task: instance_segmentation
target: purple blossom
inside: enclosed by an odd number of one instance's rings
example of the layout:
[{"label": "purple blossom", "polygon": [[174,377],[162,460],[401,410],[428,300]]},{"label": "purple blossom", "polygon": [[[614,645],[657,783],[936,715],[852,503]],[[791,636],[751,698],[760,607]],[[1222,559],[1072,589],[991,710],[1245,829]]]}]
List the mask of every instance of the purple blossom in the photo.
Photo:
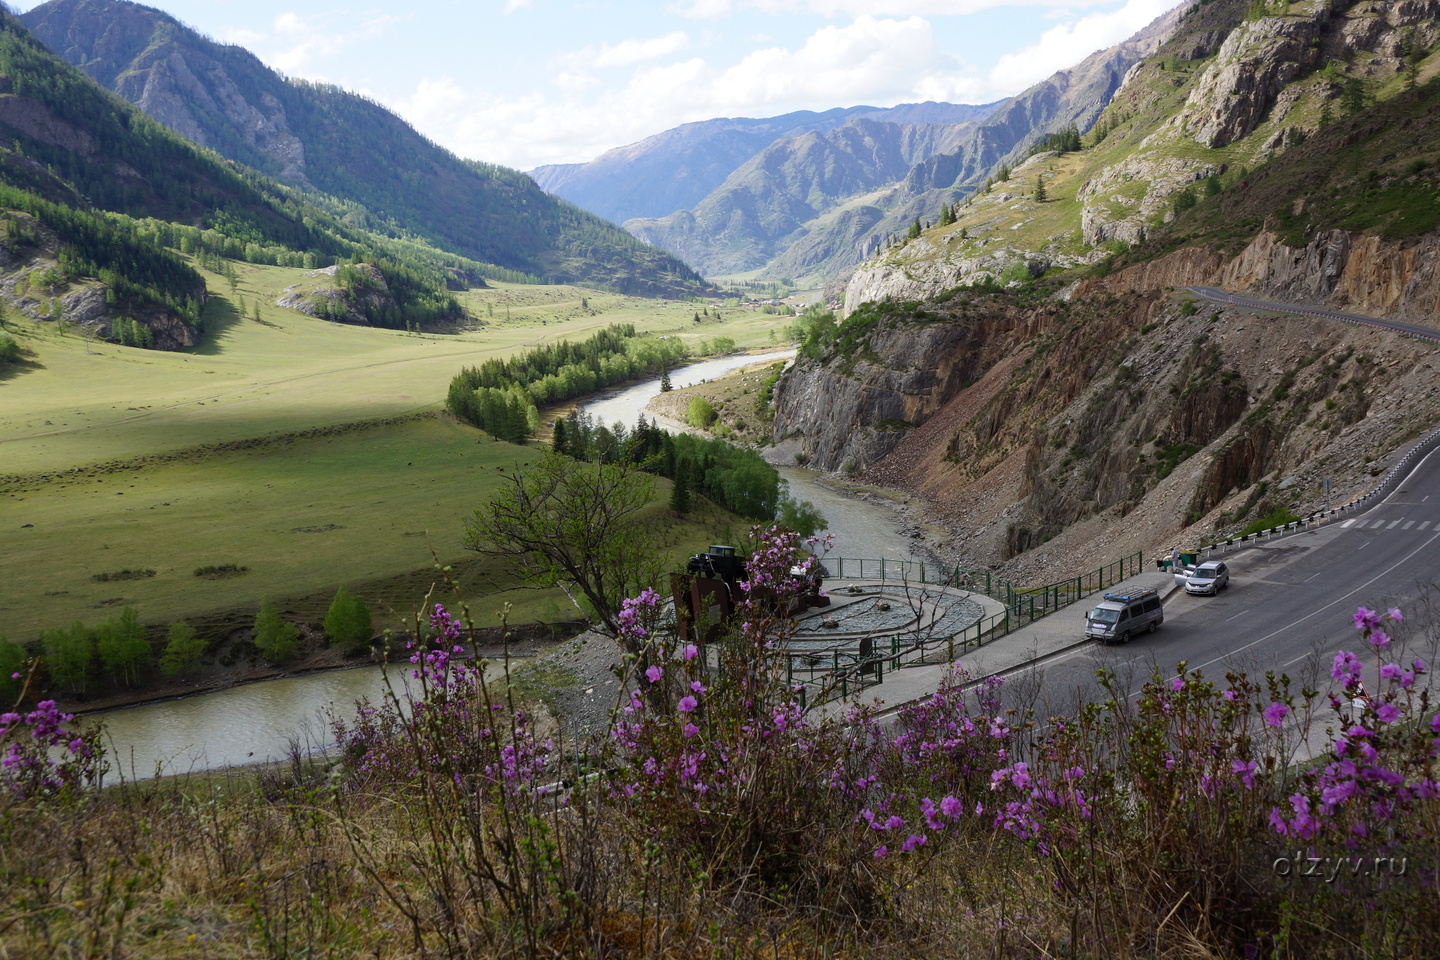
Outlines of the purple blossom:
[{"label": "purple blossom", "polygon": [[1372,630],[1378,628],[1381,622],[1380,618],[1376,611],[1360,606],[1352,617],[1352,621],[1356,630]]},{"label": "purple blossom", "polygon": [[1368,633],[1368,639],[1371,644],[1380,649],[1385,649],[1389,644],[1392,638],[1384,630],[1376,629]]},{"label": "purple blossom", "polygon": [[1176,676],[1170,680],[1169,685],[1170,690],[1173,691],[1178,692],[1184,689],[1185,681],[1182,676]]},{"label": "purple blossom", "polygon": [[942,799],[939,806],[942,813],[946,816],[952,818],[958,817],[963,811],[962,804],[960,800],[952,796],[948,796]]},{"label": "purple blossom", "polygon": [[1342,683],[1345,687],[1349,687],[1361,681],[1363,669],[1359,660],[1352,652],[1343,650],[1336,654],[1333,662],[1331,675],[1333,679]]},{"label": "purple blossom", "polygon": [[687,644],[684,649],[684,659],[688,661],[695,659],[698,655],[699,651],[697,646],[693,644]]},{"label": "purple blossom", "polygon": [[1400,609],[1391,607],[1387,613],[1387,618],[1393,622],[1401,622],[1405,619]]},{"label": "purple blossom", "polygon": [[679,700],[676,708],[683,713],[691,713],[696,709],[698,702],[695,697],[687,695]]},{"label": "purple blossom", "polygon": [[918,847],[925,845],[927,838],[925,835],[910,835],[902,844],[901,850],[905,853],[911,852]]},{"label": "purple blossom", "polygon": [[1375,711],[1376,716],[1379,721],[1387,724],[1395,722],[1401,716],[1401,712],[1398,707],[1391,703],[1383,703]]},{"label": "purple blossom", "polygon": [[650,683],[654,684],[659,682],[663,675],[663,668],[658,665],[652,665],[644,672]]},{"label": "purple blossom", "polygon": [[699,728],[692,723],[687,723],[682,730],[683,736],[686,738],[692,738],[699,734]]},{"label": "purple blossom", "polygon": [[1278,702],[1274,702],[1263,711],[1263,715],[1267,724],[1272,727],[1278,727],[1282,725],[1284,718],[1290,713],[1290,708],[1285,704]]}]

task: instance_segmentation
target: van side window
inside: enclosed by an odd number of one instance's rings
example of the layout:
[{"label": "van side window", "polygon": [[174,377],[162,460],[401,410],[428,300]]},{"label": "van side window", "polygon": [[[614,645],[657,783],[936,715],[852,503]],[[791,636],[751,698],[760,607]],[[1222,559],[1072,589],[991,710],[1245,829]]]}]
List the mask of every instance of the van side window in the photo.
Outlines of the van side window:
[{"label": "van side window", "polygon": [[1153,598],[1144,602],[1144,611],[1149,613],[1159,609],[1160,605],[1158,598]]}]

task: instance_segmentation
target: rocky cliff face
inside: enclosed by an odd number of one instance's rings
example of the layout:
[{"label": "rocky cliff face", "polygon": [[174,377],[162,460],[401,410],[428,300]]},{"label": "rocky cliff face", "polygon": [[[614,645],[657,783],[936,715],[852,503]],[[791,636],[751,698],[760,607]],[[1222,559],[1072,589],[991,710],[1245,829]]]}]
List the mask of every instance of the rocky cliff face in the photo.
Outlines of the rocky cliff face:
[{"label": "rocky cliff face", "polygon": [[943,302],[891,307],[883,316],[862,310],[850,330],[864,332],[848,356],[799,362],[776,387],[776,437],[797,442],[815,465],[911,495],[911,509],[933,524],[929,548],[947,559],[999,567],[1022,580],[1061,577],[1066,570],[1225,531],[1282,506],[1302,515],[1324,502],[1319,479],[1333,479],[1338,498],[1358,492],[1396,446],[1440,419],[1440,349],[1418,341],[1328,321],[1188,310],[1174,294],[1092,291],[1067,303],[1022,301],[1006,294],[958,294]]}]

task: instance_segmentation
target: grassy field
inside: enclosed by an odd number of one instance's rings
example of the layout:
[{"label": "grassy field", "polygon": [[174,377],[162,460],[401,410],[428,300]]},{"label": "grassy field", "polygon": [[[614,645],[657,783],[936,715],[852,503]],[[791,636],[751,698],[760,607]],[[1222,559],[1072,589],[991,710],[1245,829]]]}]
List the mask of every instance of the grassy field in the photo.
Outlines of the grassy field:
[{"label": "grassy field", "polygon": [[[642,300],[568,287],[499,286],[462,295],[484,326],[452,335],[416,335],[333,324],[271,305],[302,271],[237,263],[238,288],[213,275],[208,343],[189,353],[161,353],[86,341],[45,324],[11,319],[7,324],[29,356],[0,381],[0,474],[33,478],[5,483],[0,508],[6,548],[0,554],[0,635],[29,641],[47,626],[98,621],[124,604],[136,605],[146,623],[209,616],[219,625],[271,595],[296,617],[319,620],[337,584],[345,582],[372,603],[382,625],[409,611],[431,583],[431,544],[445,562],[462,562],[461,521],[497,487],[500,471],[522,466],[534,454],[434,416],[346,431],[340,425],[436,410],[458,367],[552,338],[579,338],[611,322],[697,340],[723,333],[744,347],[767,345],[776,317],[739,311],[719,322],[693,323],[698,303]],[[518,591],[503,569],[472,560],[456,568],[489,623],[504,599],[515,601],[515,622],[574,618],[561,592]],[[711,541],[715,527],[730,522],[718,514],[674,524],[662,508],[669,484],[660,480],[655,514],[662,541],[679,558]],[[214,581],[194,577],[195,568],[223,563],[249,567],[241,576]],[[156,571],[140,579],[97,581],[92,577],[129,569]]]},{"label": "grassy field", "polygon": [[[475,330],[449,335],[423,335],[334,324],[272,305],[281,291],[304,274],[296,269],[235,264],[240,283],[233,295],[220,277],[207,274],[215,298],[209,307],[207,343],[193,352],[165,353],[94,342],[57,332],[53,324],[11,319],[6,327],[31,356],[0,379],[0,474],[37,472],[229,440],[428,409],[442,402],[451,377],[459,368],[552,339],[581,339],[607,324],[625,322],[655,333],[678,335],[691,343],[720,334],[734,338],[740,348],[767,345],[775,317],[736,309],[718,322],[693,323],[699,304],[599,294],[573,287],[502,285],[461,295],[467,306],[484,319],[488,302],[502,315]],[[260,321],[253,319],[255,304],[260,303]]]}]

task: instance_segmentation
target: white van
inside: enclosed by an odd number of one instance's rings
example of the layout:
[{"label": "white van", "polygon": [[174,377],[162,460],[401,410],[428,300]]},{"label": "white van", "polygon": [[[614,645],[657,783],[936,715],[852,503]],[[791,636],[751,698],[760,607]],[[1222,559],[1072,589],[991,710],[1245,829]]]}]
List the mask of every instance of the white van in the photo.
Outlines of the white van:
[{"label": "white van", "polygon": [[1134,634],[1141,632],[1152,632],[1163,623],[1163,604],[1158,594],[1152,590],[1144,590],[1121,595],[1106,593],[1103,600],[1085,618],[1085,636],[1105,642],[1127,643]]}]

